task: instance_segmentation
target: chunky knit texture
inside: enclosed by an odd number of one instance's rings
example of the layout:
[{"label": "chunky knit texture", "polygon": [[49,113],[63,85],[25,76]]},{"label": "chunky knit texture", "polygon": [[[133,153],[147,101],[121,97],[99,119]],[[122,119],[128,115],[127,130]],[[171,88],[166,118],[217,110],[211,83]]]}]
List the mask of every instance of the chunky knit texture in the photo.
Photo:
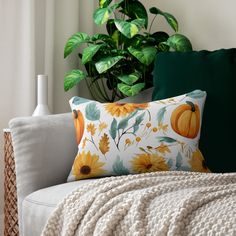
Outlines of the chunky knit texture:
[{"label": "chunky knit texture", "polygon": [[88,236],[92,235],[103,236],[115,235],[116,236],[150,236],[155,235],[162,236],[166,235],[170,236],[199,235],[205,236],[209,235],[236,236],[236,173],[228,174],[206,174],[186,172],[159,172],[146,174],[104,178],[77,189],[67,196],[58,206],[51,216],[46,225],[42,234],[44,236],[55,236],[59,235],[74,236]]}]

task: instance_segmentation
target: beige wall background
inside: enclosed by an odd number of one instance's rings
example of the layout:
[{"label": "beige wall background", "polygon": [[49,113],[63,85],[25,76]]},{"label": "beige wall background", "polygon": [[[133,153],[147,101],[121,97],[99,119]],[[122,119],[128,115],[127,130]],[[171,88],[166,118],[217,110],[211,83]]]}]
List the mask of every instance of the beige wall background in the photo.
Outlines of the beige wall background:
[{"label": "beige wall background", "polygon": [[94,26],[92,21],[92,17],[94,6],[99,1],[95,0],[32,0],[0,0],[0,236],[3,235],[3,163],[3,140],[2,129],[8,127],[8,121],[14,117],[31,115],[35,109],[36,101],[36,74],[49,74],[49,105],[53,113],[61,113],[70,111],[68,102],[70,98],[78,93],[78,88],[72,89],[69,93],[64,93],[63,82],[64,73],[78,66],[77,56],[75,52],[65,61],[63,57],[63,52],[65,43],[72,34],[80,30],[86,31],[91,35],[94,31]]},{"label": "beige wall background", "polygon": [[[221,48],[227,48],[236,47],[236,16],[235,12],[236,6],[236,0],[226,0],[228,1],[220,0],[191,0],[193,1],[185,0],[179,0],[175,1],[171,0],[144,0],[142,1],[147,7],[156,6],[162,10],[173,14],[177,19],[179,23],[179,32],[184,34],[188,36],[193,44],[195,50],[199,50],[204,49],[213,50]],[[159,17],[155,24],[156,29],[164,29],[169,28],[164,20]]]},{"label": "beige wall background", "polygon": [[[156,6],[165,11],[172,13],[178,19],[180,27],[179,32],[188,36],[191,40],[195,50],[207,49],[212,50],[222,48],[227,48],[236,47],[236,13],[235,15],[236,4],[236,0],[200,0],[196,1],[182,0],[175,1],[171,0],[144,0],[142,1],[147,7]],[[66,70],[73,68],[78,64],[73,58],[66,61],[61,57],[63,50],[64,43],[70,34],[74,33],[76,29],[90,33],[93,31],[99,32],[97,28],[86,27],[91,20],[91,16],[93,7],[93,1],[83,0],[57,0],[55,16],[55,24],[52,30],[56,40],[52,45],[50,41],[45,44],[39,41],[39,45],[44,51],[46,47],[53,47],[53,51],[48,58],[48,62],[52,62],[53,66],[49,68],[42,61],[37,64],[36,73],[43,73],[45,68],[49,75],[53,76],[55,80],[50,86],[51,91],[54,86],[54,91],[50,101],[51,107],[54,102],[53,109],[55,113],[67,112],[69,109],[67,99],[78,91],[75,90],[70,93],[65,95],[63,91],[63,75]],[[6,127],[9,119],[15,116],[30,115],[34,109],[21,109],[16,106],[14,110],[9,107],[21,101],[18,93],[14,93],[11,87],[11,80],[16,80],[15,67],[7,68],[3,66],[9,54],[9,48],[3,48],[4,44],[1,43],[0,48],[0,129]],[[3,140],[1,135],[0,140],[0,221],[3,213]],[[159,16],[154,26],[154,30],[164,30],[172,33],[165,21]],[[85,9],[83,13],[77,15],[75,11],[79,11],[79,5],[75,8],[70,7],[69,2],[78,3]],[[2,0],[0,3],[0,14],[4,3],[9,2],[14,5],[14,2],[20,4],[25,1]],[[80,96],[88,96],[86,90],[80,85],[79,92]],[[38,28],[36,33],[41,37],[44,32],[42,28]],[[0,22],[0,42],[2,38],[2,31],[3,23]],[[3,235],[2,230],[2,224],[0,224],[0,235]],[[27,89],[23,85],[21,89]],[[66,28],[66,32],[61,30]]]}]

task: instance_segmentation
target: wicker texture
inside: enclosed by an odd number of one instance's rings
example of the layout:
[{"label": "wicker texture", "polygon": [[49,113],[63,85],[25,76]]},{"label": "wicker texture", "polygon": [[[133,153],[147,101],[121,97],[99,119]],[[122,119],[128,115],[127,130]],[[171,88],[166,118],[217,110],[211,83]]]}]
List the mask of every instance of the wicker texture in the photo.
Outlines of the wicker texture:
[{"label": "wicker texture", "polygon": [[18,220],[17,199],[16,182],[15,165],[13,148],[12,144],[11,133],[8,131],[4,131],[4,159],[5,163],[4,176],[4,226],[4,236],[18,236],[19,234]]}]

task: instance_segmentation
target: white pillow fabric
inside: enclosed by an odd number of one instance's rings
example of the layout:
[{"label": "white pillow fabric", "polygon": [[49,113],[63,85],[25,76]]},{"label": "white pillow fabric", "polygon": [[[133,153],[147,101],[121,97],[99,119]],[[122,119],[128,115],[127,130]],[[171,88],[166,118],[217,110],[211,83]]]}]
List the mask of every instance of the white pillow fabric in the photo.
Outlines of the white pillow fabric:
[{"label": "white pillow fabric", "polygon": [[173,170],[192,171],[208,172],[203,156],[198,148],[203,110],[206,97],[206,93],[200,90],[196,90],[187,94],[163,100],[140,104],[132,103],[101,103],[77,97],[73,97],[70,101],[71,108],[73,112],[77,143],[78,143],[78,153],[74,161],[68,180],[69,181],[95,177],[141,173],[160,171],[169,171]]}]

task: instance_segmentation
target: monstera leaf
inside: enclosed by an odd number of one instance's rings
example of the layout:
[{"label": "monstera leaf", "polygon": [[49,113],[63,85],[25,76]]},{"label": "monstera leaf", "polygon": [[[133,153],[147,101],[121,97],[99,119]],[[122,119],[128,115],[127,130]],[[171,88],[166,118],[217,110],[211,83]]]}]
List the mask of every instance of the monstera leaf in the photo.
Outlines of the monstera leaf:
[{"label": "monstera leaf", "polygon": [[145,23],[145,20],[143,19],[137,19],[130,22],[124,20],[116,19],[118,20],[114,20],[114,22],[117,28],[122,34],[128,38],[132,38],[133,37],[137,34],[138,34],[140,30],[144,27]]},{"label": "monstera leaf", "polygon": [[82,80],[85,78],[86,78],[86,74],[83,71],[79,70],[73,70],[66,74],[66,75],[64,79],[64,90],[67,91],[76,85]]},{"label": "monstera leaf", "polygon": [[102,8],[109,6],[109,4],[113,1],[111,0],[99,0],[99,7]]},{"label": "monstera leaf", "polygon": [[178,23],[175,17],[172,15],[166,12],[164,12],[159,9],[155,7],[152,7],[152,9],[151,7],[149,11],[151,11],[149,12],[155,15],[161,15],[165,18],[168,23],[176,33],[178,30]]},{"label": "monstera leaf", "polygon": [[128,85],[132,85],[134,83],[140,78],[140,74],[136,73],[131,73],[133,74],[125,75],[118,76],[118,79],[122,81],[123,82]]},{"label": "monstera leaf", "polygon": [[145,87],[145,83],[139,83],[132,86],[127,85],[123,83],[119,83],[118,85],[118,89],[124,94],[127,96],[132,96],[136,95]]},{"label": "monstera leaf", "polygon": [[121,12],[128,16],[132,19],[144,19],[145,21],[145,28],[147,28],[148,24],[148,15],[146,9],[142,3],[138,1],[129,1],[129,3],[128,5],[126,1],[123,1],[120,5],[122,8],[123,9],[119,11]]},{"label": "monstera leaf", "polygon": [[128,51],[142,63],[148,66],[149,65],[154,61],[157,51],[158,50],[154,47],[145,47],[140,49],[132,48],[134,47],[130,47],[129,46]]},{"label": "monstera leaf", "polygon": [[112,67],[122,59],[124,58],[121,56],[117,56],[115,57],[107,57],[100,60],[99,62],[95,63],[95,65],[97,70],[100,74],[104,72],[105,72]]},{"label": "monstera leaf", "polygon": [[183,35],[179,34],[175,34],[171,36],[170,36],[166,43],[166,45],[167,45],[172,48],[176,51],[184,52],[188,51],[192,51],[192,47],[191,43],[188,38]]},{"label": "monstera leaf", "polygon": [[106,7],[104,8],[99,8],[95,11],[93,16],[94,20],[94,21],[97,25],[101,25],[107,22],[110,16],[111,12],[110,8]]},{"label": "monstera leaf", "polygon": [[90,62],[95,54],[96,54],[103,45],[101,44],[97,44],[99,45],[91,45],[83,50],[82,63],[85,64],[88,62]]},{"label": "monstera leaf", "polygon": [[64,58],[65,58],[70,54],[71,54],[74,49],[78,47],[82,44],[88,42],[90,38],[86,33],[81,33],[79,32],[75,34],[70,37],[67,42],[65,46],[64,53]]}]

